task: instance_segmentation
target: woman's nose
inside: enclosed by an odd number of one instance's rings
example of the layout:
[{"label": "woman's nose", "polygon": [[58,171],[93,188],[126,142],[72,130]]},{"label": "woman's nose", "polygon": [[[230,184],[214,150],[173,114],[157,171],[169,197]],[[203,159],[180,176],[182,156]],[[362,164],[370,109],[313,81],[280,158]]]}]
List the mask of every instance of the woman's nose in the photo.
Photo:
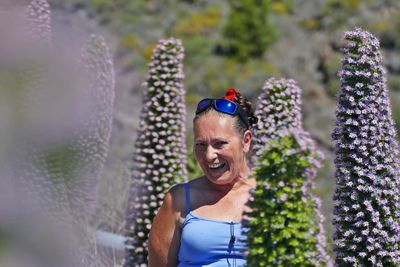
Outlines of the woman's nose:
[{"label": "woman's nose", "polygon": [[216,150],[211,146],[210,145],[207,147],[206,154],[206,160],[209,161],[215,159],[217,156]]}]

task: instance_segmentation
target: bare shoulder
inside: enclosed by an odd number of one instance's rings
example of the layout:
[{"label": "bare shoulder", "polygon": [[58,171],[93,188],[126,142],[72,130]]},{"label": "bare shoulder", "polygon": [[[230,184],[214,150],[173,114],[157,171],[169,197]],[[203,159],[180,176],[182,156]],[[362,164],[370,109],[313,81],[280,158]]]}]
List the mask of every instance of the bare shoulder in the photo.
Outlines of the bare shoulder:
[{"label": "bare shoulder", "polygon": [[198,190],[204,190],[206,189],[205,182],[205,176],[201,176],[201,177],[196,178],[189,181],[189,185],[191,189]]},{"label": "bare shoulder", "polygon": [[183,222],[183,220],[186,215],[186,209],[187,211],[186,202],[186,192],[185,185],[186,184],[182,183],[181,184],[177,184],[170,188],[166,194],[165,198],[164,199],[164,205],[165,205],[169,208],[177,215],[177,219],[178,219]]},{"label": "bare shoulder", "polygon": [[175,199],[176,205],[180,210],[181,212],[181,218],[185,219],[183,218],[186,216],[188,201],[190,206],[191,205],[197,202],[198,196],[203,196],[206,192],[207,188],[205,185],[204,181],[204,177],[199,177],[188,181],[189,188],[190,191],[189,196],[190,199],[186,199],[187,195],[186,196],[186,191],[185,184],[179,184],[171,188],[169,192],[174,199]]},{"label": "bare shoulder", "polygon": [[180,228],[181,214],[184,209],[184,186],[182,185],[177,185],[168,190],[168,191],[165,195],[163,203],[153,221],[149,236],[149,241],[148,245],[149,253],[149,267],[170,266],[177,266],[178,260],[178,253],[180,238]]},{"label": "bare shoulder", "polygon": [[200,205],[200,203],[204,203],[204,201],[207,202],[207,200],[212,192],[207,185],[206,176],[202,176],[197,178],[193,179],[189,182],[190,192],[190,201],[191,209],[192,209]]}]

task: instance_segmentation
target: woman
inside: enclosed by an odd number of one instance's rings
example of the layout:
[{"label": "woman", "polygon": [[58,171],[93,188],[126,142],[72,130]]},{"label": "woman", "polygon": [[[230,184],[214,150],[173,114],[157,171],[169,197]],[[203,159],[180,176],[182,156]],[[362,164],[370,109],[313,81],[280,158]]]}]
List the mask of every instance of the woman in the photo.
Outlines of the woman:
[{"label": "woman", "polygon": [[195,139],[194,144],[195,155],[205,175],[184,184],[179,184],[170,189],[166,195],[163,204],[153,222],[149,238],[149,267],[225,266],[245,266],[246,243],[242,232],[243,226],[241,222],[243,213],[250,195],[249,190],[255,187],[255,180],[248,178],[250,170],[247,160],[251,148],[252,138],[251,126],[256,122],[250,102],[234,89],[230,88],[224,99],[204,99],[199,102],[193,122]]}]

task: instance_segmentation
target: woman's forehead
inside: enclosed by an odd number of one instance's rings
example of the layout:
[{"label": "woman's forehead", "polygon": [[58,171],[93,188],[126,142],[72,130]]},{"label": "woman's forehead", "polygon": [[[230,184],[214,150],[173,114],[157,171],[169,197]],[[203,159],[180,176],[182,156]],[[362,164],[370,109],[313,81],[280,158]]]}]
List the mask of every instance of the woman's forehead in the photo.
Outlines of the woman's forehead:
[{"label": "woman's forehead", "polygon": [[229,136],[235,135],[236,131],[234,125],[234,118],[225,116],[220,116],[217,114],[208,114],[201,117],[195,121],[194,128],[195,138],[201,137],[226,138]]},{"label": "woman's forehead", "polygon": [[215,127],[230,128],[234,126],[235,120],[235,118],[231,117],[231,116],[215,112],[210,112],[198,118],[194,123],[194,127],[197,128],[208,128]]}]

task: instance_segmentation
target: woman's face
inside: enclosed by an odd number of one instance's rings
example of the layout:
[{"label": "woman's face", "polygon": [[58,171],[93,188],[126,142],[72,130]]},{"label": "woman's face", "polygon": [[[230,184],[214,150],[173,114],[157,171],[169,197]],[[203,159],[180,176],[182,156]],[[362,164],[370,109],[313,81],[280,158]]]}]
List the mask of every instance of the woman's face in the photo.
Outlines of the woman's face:
[{"label": "woman's face", "polygon": [[194,124],[194,132],[195,136],[194,149],[196,157],[205,175],[212,183],[216,184],[225,185],[233,182],[241,176],[243,177],[248,170],[246,159],[246,155],[249,151],[252,137],[251,132],[247,131],[241,136],[234,126],[235,118],[225,116],[221,116],[213,112],[210,112],[198,118]]}]

